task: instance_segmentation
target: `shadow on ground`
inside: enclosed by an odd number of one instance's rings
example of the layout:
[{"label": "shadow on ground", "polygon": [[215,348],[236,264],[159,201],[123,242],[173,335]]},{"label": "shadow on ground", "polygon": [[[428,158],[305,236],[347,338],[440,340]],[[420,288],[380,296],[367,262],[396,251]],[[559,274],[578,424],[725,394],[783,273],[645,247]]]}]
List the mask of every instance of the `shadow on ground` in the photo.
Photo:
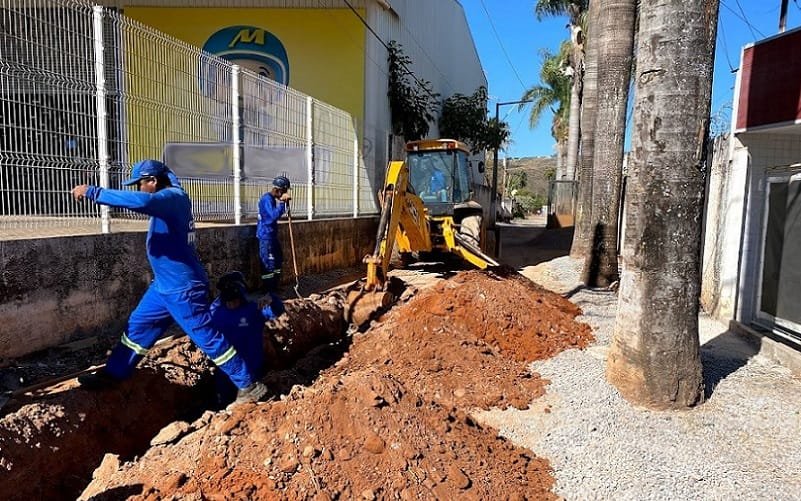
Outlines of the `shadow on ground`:
[{"label": "shadow on ground", "polygon": [[719,383],[747,364],[750,359],[759,352],[758,343],[749,340],[731,331],[726,331],[701,345],[701,356],[705,389],[705,398],[709,398],[714,392]]},{"label": "shadow on ground", "polygon": [[560,257],[568,255],[571,247],[573,236],[573,228],[546,229],[542,226],[524,225],[505,225],[500,228],[501,238],[501,244],[500,261],[504,264],[517,268],[534,265]]}]

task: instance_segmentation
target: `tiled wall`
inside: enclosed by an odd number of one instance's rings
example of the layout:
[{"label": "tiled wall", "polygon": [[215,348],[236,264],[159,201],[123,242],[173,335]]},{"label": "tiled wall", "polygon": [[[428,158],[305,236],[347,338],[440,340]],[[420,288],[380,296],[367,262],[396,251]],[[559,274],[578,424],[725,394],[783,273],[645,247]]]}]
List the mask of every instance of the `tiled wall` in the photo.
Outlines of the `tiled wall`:
[{"label": "tiled wall", "polygon": [[765,211],[766,179],[773,172],[801,171],[801,167],[788,167],[801,162],[801,135],[760,133],[742,133],[738,137],[742,146],[736,149],[733,165],[733,170],[747,169],[747,181],[745,185],[746,207],[739,270],[739,297],[736,318],[745,323],[750,322],[754,319],[759,288],[760,268]]}]

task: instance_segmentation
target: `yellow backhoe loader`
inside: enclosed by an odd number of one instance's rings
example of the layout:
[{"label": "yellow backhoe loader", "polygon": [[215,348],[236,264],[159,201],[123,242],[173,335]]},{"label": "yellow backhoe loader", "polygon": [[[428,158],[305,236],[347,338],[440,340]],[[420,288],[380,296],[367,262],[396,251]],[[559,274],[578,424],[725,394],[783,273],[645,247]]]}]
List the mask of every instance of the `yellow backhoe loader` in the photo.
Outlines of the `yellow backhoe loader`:
[{"label": "yellow backhoe loader", "polygon": [[406,146],[406,160],[389,162],[383,190],[379,195],[381,213],[374,252],[362,260],[367,266],[367,278],[361,288],[350,293],[348,299],[348,313],[351,321],[357,325],[363,324],[377,311],[389,305],[393,298],[387,287],[387,274],[395,246],[404,262],[413,253],[442,253],[456,256],[480,269],[499,264],[481,250],[481,245],[485,232],[482,207],[474,198],[472,172],[469,161],[469,148],[463,143],[449,139],[410,141]]}]

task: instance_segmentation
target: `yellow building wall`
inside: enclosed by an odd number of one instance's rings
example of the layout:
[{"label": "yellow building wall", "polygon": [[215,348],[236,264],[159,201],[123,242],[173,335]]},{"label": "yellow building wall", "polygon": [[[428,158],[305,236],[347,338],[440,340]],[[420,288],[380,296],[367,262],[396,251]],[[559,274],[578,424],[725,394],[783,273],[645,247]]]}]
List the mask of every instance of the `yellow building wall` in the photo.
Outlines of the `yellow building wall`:
[{"label": "yellow building wall", "polygon": [[251,26],[269,31],[281,41],[287,53],[289,68],[289,86],[350,113],[359,124],[363,121],[364,99],[364,85],[365,29],[357,17],[348,9],[273,9],[132,7],[125,7],[125,15],[194,46],[201,47],[218,30],[231,26]]}]

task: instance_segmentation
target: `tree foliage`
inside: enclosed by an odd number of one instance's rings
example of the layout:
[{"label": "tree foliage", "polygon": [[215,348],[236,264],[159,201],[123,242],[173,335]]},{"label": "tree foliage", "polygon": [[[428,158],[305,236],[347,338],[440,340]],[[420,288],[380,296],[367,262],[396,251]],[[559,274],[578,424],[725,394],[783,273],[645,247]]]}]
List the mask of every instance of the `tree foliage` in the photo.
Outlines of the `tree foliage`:
[{"label": "tree foliage", "polygon": [[540,21],[546,17],[560,16],[565,15],[569,17],[571,24],[578,24],[583,14],[588,10],[589,4],[589,0],[537,0],[535,7],[535,13]]},{"label": "tree foliage", "polygon": [[412,59],[403,53],[402,46],[395,41],[390,41],[388,49],[389,77],[388,92],[393,133],[401,135],[407,140],[415,140],[423,138],[428,134],[431,122],[435,120],[435,114],[438,110],[439,94],[433,92],[430,82],[416,77],[410,70]]},{"label": "tree foliage", "polygon": [[572,76],[569,65],[571,49],[570,42],[562,42],[559,53],[553,54],[546,50],[541,51],[542,63],[540,74],[540,84],[532,86],[522,95],[522,100],[531,101],[532,105],[529,119],[530,127],[536,127],[546,110],[551,110],[554,115],[552,125],[552,136],[558,141],[567,140],[571,96]]},{"label": "tree foliage", "polygon": [[527,180],[527,174],[524,170],[523,171],[510,173],[507,180],[504,189],[504,193],[512,192],[514,190],[520,190],[526,186]]},{"label": "tree foliage", "polygon": [[484,141],[473,147],[477,150],[485,149],[490,150],[497,150],[507,143],[510,135],[510,130],[507,122],[494,118],[488,120],[486,126],[483,140]]},{"label": "tree foliage", "polygon": [[440,136],[459,140],[471,145],[474,152],[499,149],[507,142],[510,134],[508,124],[502,121],[488,118],[487,107],[487,89],[482,86],[469,96],[457,93],[445,100],[442,106],[442,112],[439,122]]},{"label": "tree foliage", "polygon": [[517,192],[514,199],[514,206],[513,217],[524,217],[540,210],[546,202],[545,196],[533,193],[525,189],[522,189]]}]

